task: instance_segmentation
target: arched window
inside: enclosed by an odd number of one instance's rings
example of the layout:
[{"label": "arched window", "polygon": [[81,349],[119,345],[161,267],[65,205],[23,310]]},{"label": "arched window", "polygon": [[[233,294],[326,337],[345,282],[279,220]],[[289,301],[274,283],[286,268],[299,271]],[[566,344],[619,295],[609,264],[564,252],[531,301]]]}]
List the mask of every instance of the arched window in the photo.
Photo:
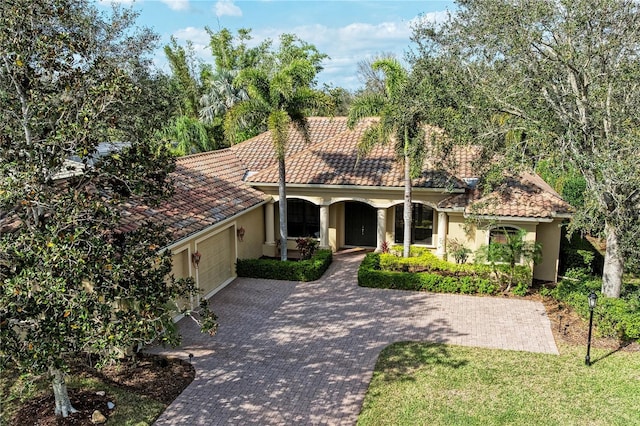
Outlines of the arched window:
[{"label": "arched window", "polygon": [[[433,223],[434,213],[433,209],[428,206],[418,203],[412,203],[411,244],[433,245]],[[403,219],[404,205],[396,205],[395,210],[395,243],[402,243],[404,235],[404,223]]]},{"label": "arched window", "polygon": [[289,237],[312,237],[319,238],[320,222],[319,206],[305,200],[297,199],[287,199],[287,229]]}]

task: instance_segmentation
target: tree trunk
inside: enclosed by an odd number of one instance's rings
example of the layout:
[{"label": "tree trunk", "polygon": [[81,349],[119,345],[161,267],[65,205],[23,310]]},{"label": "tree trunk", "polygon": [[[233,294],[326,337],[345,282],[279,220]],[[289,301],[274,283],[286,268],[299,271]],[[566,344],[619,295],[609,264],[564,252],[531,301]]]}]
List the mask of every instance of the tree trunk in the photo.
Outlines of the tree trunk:
[{"label": "tree trunk", "polygon": [[55,400],[55,415],[57,416],[68,417],[68,415],[78,412],[71,404],[68,394],[67,388],[64,379],[64,374],[61,370],[51,367],[50,372],[53,377],[52,383]]},{"label": "tree trunk", "polygon": [[[409,155],[405,152],[404,165],[405,184],[404,197],[404,212],[403,216],[404,224],[403,253],[403,257],[408,258],[410,253],[412,216],[412,185],[410,171],[410,160]],[[405,146],[405,150],[406,152],[406,144]]]},{"label": "tree trunk", "polygon": [[623,260],[619,250],[617,229],[609,223],[605,221],[606,246],[606,250],[604,258],[604,265],[601,291],[603,295],[614,298],[619,298],[622,286],[623,264]]},{"label": "tree trunk", "polygon": [[280,233],[281,261],[287,261],[287,210],[286,187],[286,178],[285,161],[284,157],[278,159],[279,169],[279,213]]}]

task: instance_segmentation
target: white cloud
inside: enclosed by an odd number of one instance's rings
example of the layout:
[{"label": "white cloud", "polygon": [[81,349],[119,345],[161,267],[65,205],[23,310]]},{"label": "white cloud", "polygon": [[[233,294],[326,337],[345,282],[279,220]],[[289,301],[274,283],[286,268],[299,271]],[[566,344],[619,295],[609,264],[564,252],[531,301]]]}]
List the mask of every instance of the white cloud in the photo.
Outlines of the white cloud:
[{"label": "white cloud", "polygon": [[176,31],[172,34],[176,39],[180,45],[186,45],[187,40],[191,42],[195,53],[197,57],[206,63],[212,64],[214,63],[214,59],[211,53],[209,46],[210,37],[204,28],[187,27]]},{"label": "white cloud", "polygon": [[170,9],[178,11],[184,10],[188,10],[190,6],[189,4],[189,0],[161,0],[163,3],[167,5]]},{"label": "white cloud", "polygon": [[[318,24],[284,28],[265,27],[253,28],[249,45],[254,46],[268,38],[272,39],[276,48],[279,36],[284,33],[295,34],[301,39],[316,46],[320,52],[327,54],[331,57],[323,62],[324,70],[317,76],[320,83],[327,83],[350,90],[355,90],[361,86],[357,74],[357,65],[359,61],[372,58],[381,53],[393,53],[397,59],[402,61],[406,52],[410,49],[413,26],[424,20],[435,22],[441,22],[446,19],[446,12],[436,12],[418,16],[410,20],[389,21],[375,24],[355,23],[339,27],[334,27]],[[180,42],[191,41],[198,56],[207,63],[214,63],[209,47],[209,37],[205,30],[193,27],[187,27],[172,33]],[[216,14],[225,13],[237,9],[237,13],[243,13],[229,0],[220,0],[216,5]]]},{"label": "white cloud", "polygon": [[235,16],[239,17],[242,16],[242,10],[236,5],[235,5],[233,0],[220,0],[214,5],[214,10],[217,17],[226,16]]},{"label": "white cloud", "polygon": [[357,65],[359,61],[373,57],[381,53],[392,53],[401,61],[411,42],[410,38],[412,34],[412,21],[389,21],[376,24],[360,23],[353,23],[340,27],[333,27],[317,24],[284,29],[267,28],[251,32],[254,37],[253,42],[259,42],[266,38],[271,38],[277,43],[279,35],[283,33],[294,33],[301,39],[316,46],[320,52],[328,54],[330,58],[325,60],[323,64],[324,69],[318,76],[318,82],[331,84],[350,90],[354,90],[361,86],[357,74]]}]

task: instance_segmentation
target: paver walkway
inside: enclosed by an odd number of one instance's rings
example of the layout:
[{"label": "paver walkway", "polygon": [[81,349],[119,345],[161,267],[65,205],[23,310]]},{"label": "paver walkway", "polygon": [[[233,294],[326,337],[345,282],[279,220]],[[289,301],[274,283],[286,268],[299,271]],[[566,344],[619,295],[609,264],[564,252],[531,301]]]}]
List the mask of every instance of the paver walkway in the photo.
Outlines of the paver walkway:
[{"label": "paver walkway", "polygon": [[178,323],[183,336],[183,346],[173,351],[153,351],[177,355],[184,359],[192,352],[197,377],[157,420],[157,425],[275,424],[279,425],[322,424],[355,424],[379,353],[388,344],[398,341],[425,341],[558,354],[544,306],[533,301],[361,288],[357,286],[356,274],[362,255],[335,255],[333,264],[321,280],[309,283],[295,283],[271,280],[238,278],[211,299],[212,308],[220,318],[219,333],[213,338],[199,332],[193,321],[186,319]]}]

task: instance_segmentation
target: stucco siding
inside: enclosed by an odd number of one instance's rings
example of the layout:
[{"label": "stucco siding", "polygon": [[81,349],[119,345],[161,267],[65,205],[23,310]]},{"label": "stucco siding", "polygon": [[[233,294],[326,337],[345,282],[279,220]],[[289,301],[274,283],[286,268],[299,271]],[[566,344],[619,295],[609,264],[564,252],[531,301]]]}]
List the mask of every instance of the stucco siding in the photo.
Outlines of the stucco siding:
[{"label": "stucco siding", "polygon": [[[235,226],[237,241],[237,257],[242,259],[259,258],[262,254],[262,246],[265,241],[265,231],[264,206],[250,211],[238,217],[235,222]],[[237,236],[237,232],[240,228],[244,228],[244,235],[241,241]]]},{"label": "stucco siding", "polygon": [[542,245],[542,262],[534,267],[534,278],[536,279],[555,282],[557,279],[557,271],[559,259],[559,255],[561,236],[561,220],[555,220],[550,223],[542,223],[537,226],[537,242]]}]

